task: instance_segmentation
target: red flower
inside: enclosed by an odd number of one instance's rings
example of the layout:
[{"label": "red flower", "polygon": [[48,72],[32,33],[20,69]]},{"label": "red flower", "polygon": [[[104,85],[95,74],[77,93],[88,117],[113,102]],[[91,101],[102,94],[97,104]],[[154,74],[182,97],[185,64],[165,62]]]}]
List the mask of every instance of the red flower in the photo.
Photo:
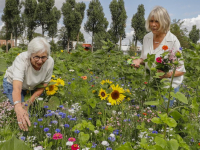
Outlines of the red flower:
[{"label": "red flower", "polygon": [[147,84],[149,82],[144,82],[144,84]]},{"label": "red flower", "polygon": [[90,85],[93,87],[94,87],[94,85]]},{"label": "red flower", "polygon": [[80,146],[78,144],[74,144],[71,146],[71,150],[76,150],[80,149]]},{"label": "red flower", "polygon": [[146,116],[148,114],[144,113],[142,114]]},{"label": "red flower", "polygon": [[157,63],[162,63],[162,57],[157,57],[156,60]]},{"label": "red flower", "polygon": [[168,48],[168,46],[167,45],[163,45],[162,49],[165,50],[169,49]]},{"label": "red flower", "polygon": [[197,144],[200,146],[200,143]]}]

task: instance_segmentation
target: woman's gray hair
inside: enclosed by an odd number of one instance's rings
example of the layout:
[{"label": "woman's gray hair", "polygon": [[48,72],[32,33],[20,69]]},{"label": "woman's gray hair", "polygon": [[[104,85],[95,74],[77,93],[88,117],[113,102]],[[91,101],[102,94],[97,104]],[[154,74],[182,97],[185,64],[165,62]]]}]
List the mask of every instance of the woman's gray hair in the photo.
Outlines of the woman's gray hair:
[{"label": "woman's gray hair", "polygon": [[32,54],[39,52],[43,53],[43,52],[47,51],[47,55],[50,56],[50,45],[45,38],[41,37],[37,37],[33,39],[32,39],[28,45],[28,57],[31,57]]},{"label": "woman's gray hair", "polygon": [[150,13],[146,21],[146,22],[145,26],[147,31],[151,31],[149,24],[152,17],[154,17],[154,19],[158,21],[160,25],[160,28],[157,30],[165,33],[166,33],[170,30],[170,26],[171,20],[169,15],[166,9],[160,6],[156,6]]}]

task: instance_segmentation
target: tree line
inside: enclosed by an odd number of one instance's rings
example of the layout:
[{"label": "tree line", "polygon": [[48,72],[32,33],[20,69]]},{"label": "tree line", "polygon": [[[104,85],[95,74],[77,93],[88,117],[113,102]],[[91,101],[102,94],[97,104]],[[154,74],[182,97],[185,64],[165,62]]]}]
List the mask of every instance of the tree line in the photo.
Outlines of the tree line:
[{"label": "tree line", "polygon": [[[67,49],[69,52],[70,41],[84,41],[84,36],[80,31],[81,25],[83,21],[86,7],[85,3],[81,2],[77,2],[74,0],[66,0],[63,4],[60,11],[55,6],[55,0],[26,0],[22,1],[18,0],[6,0],[4,9],[3,14],[1,18],[5,25],[0,32],[0,38],[6,39],[6,41],[14,37],[15,41],[15,44],[17,44],[17,38],[25,33],[26,33],[26,37],[30,42],[34,37],[35,31],[37,27],[41,27],[42,31],[41,35],[43,36],[46,34],[54,41],[54,37],[58,36],[59,44],[62,45],[63,49]],[[99,0],[91,0],[89,4],[89,8],[87,10],[87,20],[83,27],[85,31],[92,34],[92,50],[93,52],[93,47],[97,48],[101,48],[102,45],[101,40],[113,42],[115,44],[120,43],[118,48],[121,48],[122,39],[126,38],[126,32],[125,32],[127,16],[124,4],[124,0],[112,0],[109,6],[111,15],[112,22],[110,24],[110,29],[107,31],[109,22],[108,22],[103,11],[103,8]],[[131,26],[134,30],[133,41],[136,49],[138,41],[142,43],[143,38],[146,33],[145,24],[145,19],[144,17],[145,13],[144,4],[139,5],[136,13],[132,16]],[[177,21],[173,21],[171,27],[171,32],[175,34],[183,47],[189,47],[189,41],[196,43],[199,39],[199,30],[194,25],[188,36],[186,36],[186,29],[180,29],[183,22]],[[58,31],[58,23],[61,17],[63,15],[63,27]],[[21,11],[22,7],[25,8]],[[5,51],[8,52],[8,49]]]}]

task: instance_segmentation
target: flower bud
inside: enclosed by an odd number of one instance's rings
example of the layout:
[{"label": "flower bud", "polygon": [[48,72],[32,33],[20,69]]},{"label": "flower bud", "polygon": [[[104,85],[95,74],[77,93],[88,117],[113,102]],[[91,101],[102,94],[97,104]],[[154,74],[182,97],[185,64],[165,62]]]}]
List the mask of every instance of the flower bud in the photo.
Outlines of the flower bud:
[{"label": "flower bud", "polygon": [[176,55],[177,58],[180,58],[181,56],[181,54],[178,50],[175,55]]},{"label": "flower bud", "polygon": [[151,71],[156,71],[156,68],[151,68]]},{"label": "flower bud", "polygon": [[178,65],[178,61],[174,61],[174,65]]}]

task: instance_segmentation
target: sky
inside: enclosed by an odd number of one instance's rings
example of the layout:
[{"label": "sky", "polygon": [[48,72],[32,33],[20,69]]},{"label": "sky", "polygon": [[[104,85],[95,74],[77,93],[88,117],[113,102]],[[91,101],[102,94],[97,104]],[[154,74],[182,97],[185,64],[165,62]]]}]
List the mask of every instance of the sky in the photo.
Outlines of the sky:
[{"label": "sky", "polygon": [[[161,6],[165,8],[168,12],[171,18],[171,20],[175,20],[173,19],[184,21],[183,25],[182,26],[183,28],[187,28],[188,32],[188,34],[193,25],[197,25],[197,28],[200,29],[200,10],[199,8],[200,4],[200,0],[124,0],[126,12],[128,17],[127,19],[126,26],[126,37],[122,42],[123,45],[128,45],[129,43],[132,39],[134,33],[134,29],[131,26],[131,20],[133,16],[137,11],[138,5],[143,4],[145,9],[145,18],[146,20],[151,10],[156,6]],[[111,15],[109,7],[110,3],[113,0],[99,0],[102,6],[103,6],[103,10],[107,19],[109,23],[108,28],[110,28],[110,25],[112,21],[111,19]],[[91,33],[88,33],[84,31],[84,25],[87,20],[87,15],[85,10],[85,17],[81,26],[81,31],[84,35],[85,41],[87,43],[91,43]],[[55,6],[59,9],[61,9],[62,5],[65,0],[55,0]],[[4,7],[5,7],[5,0],[0,0],[0,16],[2,15]],[[88,9],[88,6],[91,0],[75,0],[78,2],[84,2],[86,5],[86,10]],[[62,16],[57,27],[60,28],[65,25],[63,25],[63,21]],[[41,28],[37,28],[35,32],[41,33]],[[0,29],[2,28],[3,24],[3,23],[0,19]]]}]

